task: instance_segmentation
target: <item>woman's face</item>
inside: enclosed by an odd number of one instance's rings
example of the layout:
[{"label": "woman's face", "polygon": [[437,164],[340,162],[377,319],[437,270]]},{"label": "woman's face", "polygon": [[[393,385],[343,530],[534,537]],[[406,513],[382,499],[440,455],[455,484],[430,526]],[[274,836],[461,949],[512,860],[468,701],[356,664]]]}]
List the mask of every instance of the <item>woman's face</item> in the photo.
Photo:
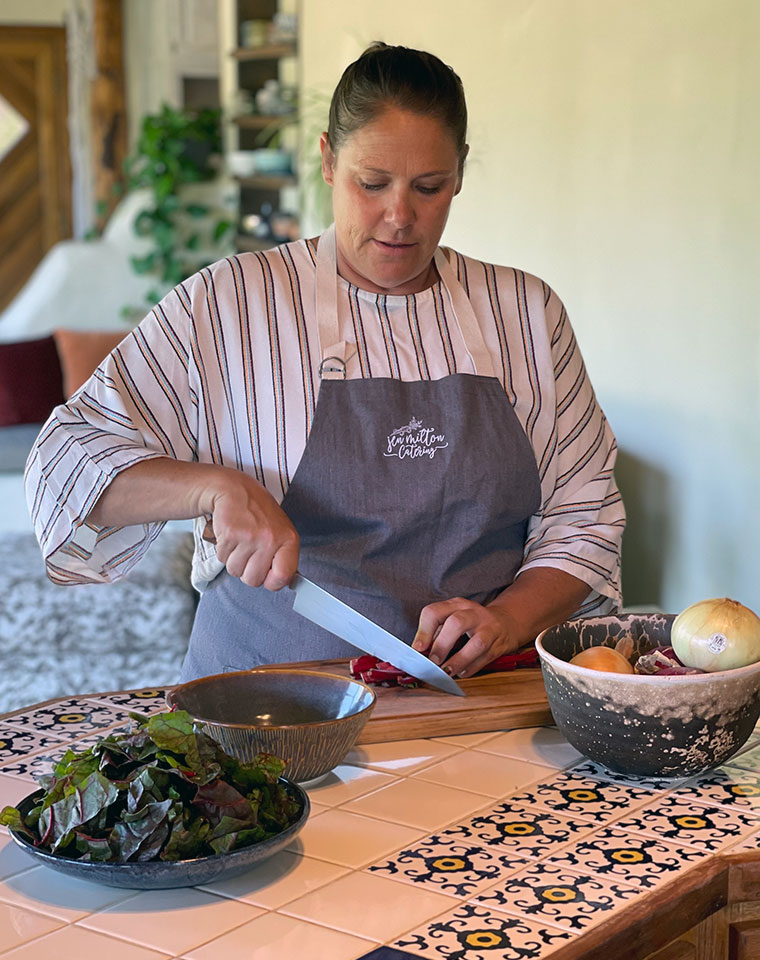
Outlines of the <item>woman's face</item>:
[{"label": "woman's face", "polygon": [[389,105],[380,116],[351,134],[334,155],[323,133],[321,140],[323,177],[333,188],[333,207],[336,232],[338,269],[343,278],[371,292],[390,294],[415,293],[431,285],[435,277],[431,262],[445,225],[452,199],[461,189],[460,163],[453,136],[438,119]]}]

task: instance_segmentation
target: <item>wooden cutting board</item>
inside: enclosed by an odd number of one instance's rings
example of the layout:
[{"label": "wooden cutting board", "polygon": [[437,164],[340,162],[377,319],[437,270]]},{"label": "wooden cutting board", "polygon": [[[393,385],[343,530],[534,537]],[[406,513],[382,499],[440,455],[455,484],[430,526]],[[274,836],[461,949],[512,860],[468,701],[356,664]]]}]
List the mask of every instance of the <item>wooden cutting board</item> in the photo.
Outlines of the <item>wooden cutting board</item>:
[{"label": "wooden cutting board", "polygon": [[[357,742],[368,743],[484,732],[512,728],[530,727],[552,723],[540,667],[535,667],[488,675],[457,681],[468,696],[459,697],[443,693],[429,686],[411,689],[396,687],[373,687],[378,697],[373,711]],[[271,665],[292,667],[350,676],[349,660],[319,661]]]}]

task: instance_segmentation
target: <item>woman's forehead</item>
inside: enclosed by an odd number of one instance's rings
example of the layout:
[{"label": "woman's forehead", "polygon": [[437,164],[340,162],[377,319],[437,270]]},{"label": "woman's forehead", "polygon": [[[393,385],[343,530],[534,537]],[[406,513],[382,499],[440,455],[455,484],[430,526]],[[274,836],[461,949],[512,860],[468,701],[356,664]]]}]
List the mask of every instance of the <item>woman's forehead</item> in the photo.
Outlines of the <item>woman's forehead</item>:
[{"label": "woman's forehead", "polygon": [[405,157],[431,171],[447,171],[457,160],[457,152],[454,137],[444,123],[435,116],[416,113],[390,105],[379,115],[349,135],[338,152],[338,158],[342,153],[352,165],[360,165],[365,168],[384,171]]}]

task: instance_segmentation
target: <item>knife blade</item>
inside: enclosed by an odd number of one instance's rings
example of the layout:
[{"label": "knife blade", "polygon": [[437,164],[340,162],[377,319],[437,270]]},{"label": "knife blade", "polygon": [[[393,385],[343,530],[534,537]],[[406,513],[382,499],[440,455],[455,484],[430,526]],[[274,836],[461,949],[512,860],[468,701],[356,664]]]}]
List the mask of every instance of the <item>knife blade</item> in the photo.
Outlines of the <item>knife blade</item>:
[{"label": "knife blade", "polygon": [[428,658],[299,573],[296,574],[289,586],[295,592],[294,611],[358,648],[394,665],[416,678],[434,686],[447,693],[459,696],[466,696],[465,691],[443,670]]}]

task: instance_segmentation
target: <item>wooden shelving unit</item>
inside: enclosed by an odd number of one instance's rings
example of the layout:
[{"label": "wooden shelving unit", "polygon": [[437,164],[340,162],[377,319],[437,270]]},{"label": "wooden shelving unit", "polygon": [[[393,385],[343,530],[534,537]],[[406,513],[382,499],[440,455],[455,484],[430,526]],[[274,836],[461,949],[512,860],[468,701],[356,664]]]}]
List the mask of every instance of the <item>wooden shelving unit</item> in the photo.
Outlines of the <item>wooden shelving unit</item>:
[{"label": "wooden shelving unit", "polygon": [[[274,21],[277,11],[283,9],[282,0],[228,0],[225,14],[227,29],[225,34],[227,67],[226,103],[233,104],[241,91],[247,93],[254,101],[258,91],[264,88],[268,81],[277,80],[287,87],[296,85],[296,65],[294,61],[298,54],[298,44],[296,39],[253,46],[240,46],[241,39],[247,31],[240,26],[246,21]],[[247,113],[241,110],[227,119],[226,148],[230,150],[258,150],[271,145],[270,140],[282,130],[282,145],[286,149],[295,149],[297,137],[295,127],[299,119],[295,111],[283,114]],[[299,184],[297,174],[261,174],[234,178],[239,186],[239,215],[241,220],[252,215],[268,216],[267,211],[297,210],[298,202],[294,190]],[[238,230],[237,247],[242,251],[267,249],[277,242],[274,238],[262,239]]]},{"label": "wooden shelving unit", "polygon": [[231,52],[231,56],[240,61],[251,60],[278,60],[282,58],[297,55],[297,44],[295,42],[281,44],[236,48]]}]

